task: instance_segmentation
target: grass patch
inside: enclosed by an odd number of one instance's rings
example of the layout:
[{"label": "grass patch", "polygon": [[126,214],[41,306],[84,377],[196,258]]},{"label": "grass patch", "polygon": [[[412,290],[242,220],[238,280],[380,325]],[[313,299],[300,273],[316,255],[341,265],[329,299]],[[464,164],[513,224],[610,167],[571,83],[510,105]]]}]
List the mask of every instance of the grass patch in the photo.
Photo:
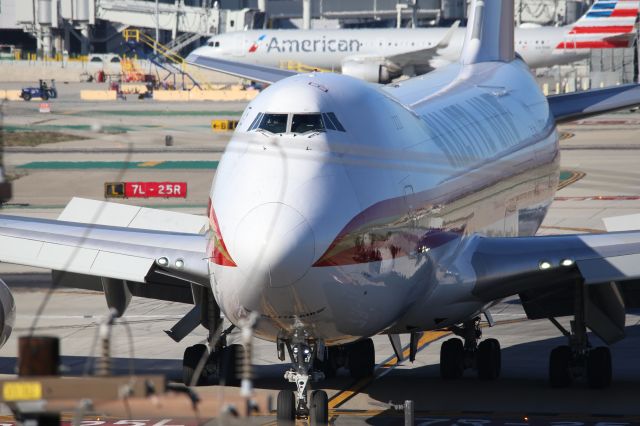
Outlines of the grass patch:
[{"label": "grass patch", "polygon": [[37,146],[43,144],[67,141],[72,141],[86,139],[82,137],[58,132],[46,131],[9,131],[7,132],[3,132],[0,139],[5,147],[24,146]]}]

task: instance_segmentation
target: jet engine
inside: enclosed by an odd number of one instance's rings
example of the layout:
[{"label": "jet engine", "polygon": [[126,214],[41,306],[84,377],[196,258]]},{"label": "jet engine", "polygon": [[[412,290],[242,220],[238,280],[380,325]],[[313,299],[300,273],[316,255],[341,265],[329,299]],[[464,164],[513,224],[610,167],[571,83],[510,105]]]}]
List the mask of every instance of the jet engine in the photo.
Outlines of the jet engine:
[{"label": "jet engine", "polygon": [[367,81],[375,83],[388,83],[391,79],[391,75],[389,69],[384,61],[374,62],[347,61],[342,64],[342,74],[347,75]]},{"label": "jet engine", "polygon": [[4,345],[10,336],[14,326],[16,311],[15,304],[13,296],[5,282],[0,279],[0,348]]}]

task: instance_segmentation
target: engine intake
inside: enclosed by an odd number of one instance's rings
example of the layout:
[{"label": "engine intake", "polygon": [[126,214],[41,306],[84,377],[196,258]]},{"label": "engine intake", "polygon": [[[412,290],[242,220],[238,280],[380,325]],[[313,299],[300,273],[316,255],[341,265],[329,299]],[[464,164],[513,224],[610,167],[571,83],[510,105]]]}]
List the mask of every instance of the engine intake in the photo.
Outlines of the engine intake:
[{"label": "engine intake", "polygon": [[382,62],[369,62],[347,61],[342,64],[342,74],[347,75],[367,81],[375,83],[388,83],[391,79],[390,71],[387,66]]}]

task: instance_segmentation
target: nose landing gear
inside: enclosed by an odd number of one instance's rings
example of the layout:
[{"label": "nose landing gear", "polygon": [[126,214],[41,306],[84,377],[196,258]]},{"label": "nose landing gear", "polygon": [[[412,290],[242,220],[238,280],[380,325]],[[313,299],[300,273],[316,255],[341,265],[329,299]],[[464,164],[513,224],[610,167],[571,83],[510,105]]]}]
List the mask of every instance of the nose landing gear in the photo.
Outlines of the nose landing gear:
[{"label": "nose landing gear", "polygon": [[482,335],[480,324],[480,316],[466,322],[460,327],[456,326],[452,328],[454,334],[463,338],[464,342],[458,338],[452,338],[444,342],[441,347],[440,358],[440,374],[443,379],[456,379],[461,377],[466,369],[475,369],[482,380],[494,380],[499,377],[501,369],[501,351],[499,342],[495,339],[487,339],[478,343]]},{"label": "nose landing gear", "polygon": [[308,340],[306,341],[298,341],[292,344],[288,343],[287,347],[292,363],[292,368],[286,372],[284,376],[286,380],[296,385],[296,392],[285,390],[279,391],[277,403],[277,419],[281,421],[294,422],[296,417],[308,417],[311,424],[328,424],[328,397],[325,391],[315,389],[308,398],[309,381],[319,381],[324,379],[324,373],[313,370],[313,362],[317,354],[318,346],[316,342]]}]

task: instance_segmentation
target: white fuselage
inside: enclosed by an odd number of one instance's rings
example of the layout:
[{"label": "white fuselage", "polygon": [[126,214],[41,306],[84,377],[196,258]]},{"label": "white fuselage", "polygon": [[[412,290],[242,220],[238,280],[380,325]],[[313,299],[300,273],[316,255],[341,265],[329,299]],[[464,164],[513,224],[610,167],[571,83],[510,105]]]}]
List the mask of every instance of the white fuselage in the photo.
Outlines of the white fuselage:
[{"label": "white fuselage", "polygon": [[[484,305],[470,293],[476,281],[468,260],[456,257],[456,250],[476,233],[495,236],[534,235],[543,219],[557,186],[559,157],[557,132],[546,101],[523,62],[505,63],[492,62],[463,67],[456,64],[392,86],[378,87],[347,76],[328,73],[301,74],[273,84],[248,105],[222,158],[211,190],[212,226],[220,232],[212,232],[210,272],[214,296],[227,317],[235,324],[252,310],[260,315],[257,336],[270,340],[291,335],[296,329],[332,345],[387,331],[427,330],[456,323],[482,310]],[[334,113],[345,129],[306,133],[283,132],[275,134],[250,128],[259,113],[320,113]]]},{"label": "white fuselage", "polygon": [[[394,56],[409,52],[435,48],[445,37],[450,28],[424,28],[420,29],[369,29],[347,30],[255,30],[222,34],[209,39],[208,44],[198,49],[200,55],[239,62],[276,67],[296,67],[301,64],[309,68],[315,67],[332,71],[340,71],[345,61],[371,61],[377,59],[383,61]],[[537,28],[515,29],[515,44],[516,50],[531,68],[544,67],[569,63],[587,57],[589,49],[556,49],[561,42],[571,42],[570,27],[541,27]],[[458,61],[464,40],[465,28],[457,28],[447,47],[437,49],[432,54],[424,53],[423,57],[431,57],[426,63],[411,68],[418,74]]]}]

